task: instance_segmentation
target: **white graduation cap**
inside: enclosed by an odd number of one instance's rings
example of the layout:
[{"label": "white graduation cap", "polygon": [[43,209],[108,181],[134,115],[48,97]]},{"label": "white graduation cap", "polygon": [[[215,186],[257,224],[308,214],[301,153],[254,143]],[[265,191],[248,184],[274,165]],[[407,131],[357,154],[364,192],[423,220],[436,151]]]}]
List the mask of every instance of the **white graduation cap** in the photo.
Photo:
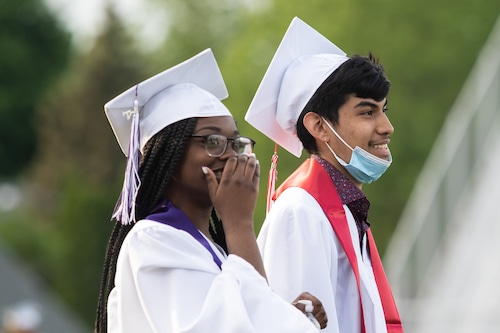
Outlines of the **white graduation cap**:
[{"label": "white graduation cap", "polygon": [[167,126],[181,120],[194,117],[232,116],[230,111],[219,101],[229,96],[221,73],[211,49],[206,49],[195,56],[130,88],[104,105],[105,112],[118,142],[122,150],[127,157],[127,167],[121,196],[112,216],[126,225],[135,220],[135,200],[140,183],[138,175],[139,154],[143,149],[145,145],[154,135]]},{"label": "white graduation cap", "polygon": [[262,80],[245,116],[245,120],[268,137],[294,155],[300,158],[303,147],[296,134],[296,123],[300,114],[314,93],[329,75],[348,59],[343,51],[318,32],[297,17],[295,17],[288,28]]},{"label": "white graduation cap", "polygon": [[148,140],[166,126],[183,119],[194,117],[231,116],[231,112],[219,101],[228,97],[228,93],[221,73],[211,49],[206,49],[193,57],[142,82],[132,87],[105,104],[104,110],[123,153],[128,157],[129,140],[132,122],[131,117],[134,106],[134,101],[137,100],[137,105],[140,116],[140,143],[139,147],[141,151]]}]

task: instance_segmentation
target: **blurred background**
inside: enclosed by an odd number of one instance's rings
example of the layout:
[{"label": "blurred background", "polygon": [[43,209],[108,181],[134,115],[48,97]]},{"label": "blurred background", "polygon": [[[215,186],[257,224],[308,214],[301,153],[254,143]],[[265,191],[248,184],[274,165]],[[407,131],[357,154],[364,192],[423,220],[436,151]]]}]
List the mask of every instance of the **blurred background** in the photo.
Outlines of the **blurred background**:
[{"label": "blurred background", "polygon": [[[26,332],[92,332],[105,248],[112,226],[110,216],[122,184],[125,161],[104,114],[102,105],[125,89],[208,48],[213,48],[231,96],[225,102],[238,122],[240,132],[257,139],[256,153],[265,172],[269,166],[274,144],[244,122],[243,116],[285,31],[294,15],[300,17],[344,50],[348,55],[374,53],[384,66],[392,84],[388,105],[390,118],[395,128],[390,145],[394,162],[382,179],[363,188],[372,203],[369,217],[407,332],[500,332],[500,255],[497,249],[499,189],[498,170],[500,163],[500,76],[499,71],[500,47],[499,0],[434,1],[428,0],[333,1],[263,0],[86,0],[0,0],[0,307],[4,332],[14,332],[12,327],[21,323]],[[302,162],[283,150],[279,151],[278,184]],[[258,231],[265,216],[265,190],[268,177],[263,177],[255,221]]]}]

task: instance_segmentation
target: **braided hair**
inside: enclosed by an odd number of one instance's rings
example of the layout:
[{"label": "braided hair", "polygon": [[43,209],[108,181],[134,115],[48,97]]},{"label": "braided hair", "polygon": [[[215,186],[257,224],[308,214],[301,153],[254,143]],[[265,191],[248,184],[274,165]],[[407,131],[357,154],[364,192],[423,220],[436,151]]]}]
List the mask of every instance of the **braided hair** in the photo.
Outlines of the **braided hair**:
[{"label": "braided hair", "polygon": [[[139,172],[141,183],[136,200],[136,221],[143,219],[161,202],[165,195],[166,189],[183,158],[187,140],[193,132],[197,122],[197,118],[188,118],[172,124],[164,128],[146,143],[140,163]],[[133,224],[123,225],[117,220],[111,234],[107,247],[98,300],[94,333],[107,333],[107,303],[109,294],[113,288],[116,271],[117,258],[126,235],[132,229]],[[214,241],[227,251],[222,223],[213,209],[210,224],[210,232]]]}]

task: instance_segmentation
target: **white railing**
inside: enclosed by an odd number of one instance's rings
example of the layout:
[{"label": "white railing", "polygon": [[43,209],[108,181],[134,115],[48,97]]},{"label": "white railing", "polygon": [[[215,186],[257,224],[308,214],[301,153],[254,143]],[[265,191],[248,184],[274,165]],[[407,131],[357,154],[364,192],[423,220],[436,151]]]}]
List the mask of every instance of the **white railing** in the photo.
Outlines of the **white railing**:
[{"label": "white railing", "polygon": [[[445,235],[449,226],[454,224],[457,218],[456,213],[468,192],[472,183],[482,176],[476,162],[491,146],[492,134],[499,132],[498,127],[500,120],[500,16],[493,30],[448,116],[413,189],[387,250],[384,259],[387,274],[403,316],[413,321],[411,311],[415,306],[414,302],[421,302],[418,298],[431,265],[439,265],[441,244],[445,241]],[[498,210],[500,206],[500,198],[498,198],[498,205],[490,208]]]}]

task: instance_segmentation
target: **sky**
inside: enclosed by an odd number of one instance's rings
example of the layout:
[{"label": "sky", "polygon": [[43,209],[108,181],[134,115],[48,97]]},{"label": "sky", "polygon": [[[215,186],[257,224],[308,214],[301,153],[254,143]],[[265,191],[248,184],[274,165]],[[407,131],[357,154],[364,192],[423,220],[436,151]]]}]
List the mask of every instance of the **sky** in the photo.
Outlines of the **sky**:
[{"label": "sky", "polygon": [[85,0],[81,1],[69,0],[44,0],[48,6],[61,20],[66,27],[73,35],[75,45],[80,48],[86,48],[90,47],[92,40],[101,30],[105,16],[105,5],[109,2],[114,6],[117,14],[121,16],[125,23],[130,25],[131,29],[135,29],[140,39],[142,46],[152,49],[160,43],[165,36],[165,23],[167,18],[166,12],[144,0]]}]

